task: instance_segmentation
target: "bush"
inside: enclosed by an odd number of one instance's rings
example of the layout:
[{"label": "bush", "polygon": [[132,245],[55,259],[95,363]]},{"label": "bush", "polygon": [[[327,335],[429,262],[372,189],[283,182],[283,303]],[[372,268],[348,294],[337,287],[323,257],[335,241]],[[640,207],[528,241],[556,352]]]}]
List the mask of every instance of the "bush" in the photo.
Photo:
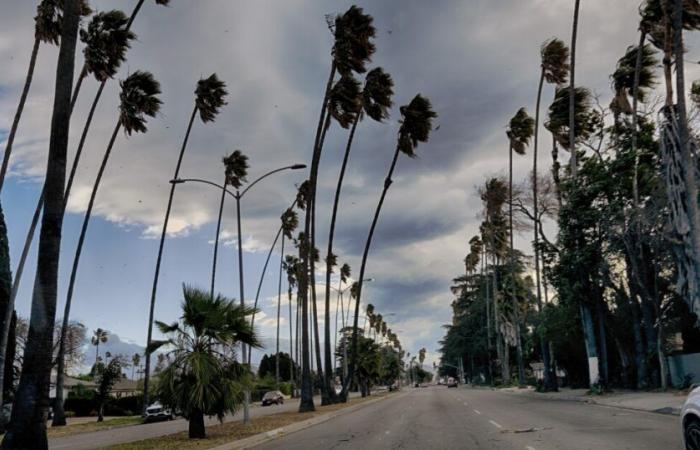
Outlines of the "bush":
[{"label": "bush", "polygon": [[67,413],[70,412],[75,416],[79,417],[83,417],[90,416],[91,411],[97,410],[97,401],[93,398],[82,398],[69,395],[64,404],[64,409]]},{"label": "bush", "polygon": [[143,395],[136,395],[134,396],[130,396],[118,398],[110,398],[105,405],[105,415],[118,416],[132,416],[134,411],[143,411]]}]

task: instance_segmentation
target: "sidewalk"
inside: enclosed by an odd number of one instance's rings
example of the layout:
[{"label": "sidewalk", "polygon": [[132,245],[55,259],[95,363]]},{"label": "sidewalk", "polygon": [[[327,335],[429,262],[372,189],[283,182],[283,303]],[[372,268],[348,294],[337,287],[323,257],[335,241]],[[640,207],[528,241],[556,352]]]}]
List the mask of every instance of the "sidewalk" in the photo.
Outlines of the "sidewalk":
[{"label": "sidewalk", "polygon": [[675,415],[679,415],[682,406],[688,393],[680,391],[656,392],[632,391],[619,390],[601,395],[589,395],[587,389],[573,389],[563,388],[558,392],[539,393],[531,387],[523,389],[515,388],[498,389],[499,391],[553,400],[585,402],[595,404],[633,410]]}]

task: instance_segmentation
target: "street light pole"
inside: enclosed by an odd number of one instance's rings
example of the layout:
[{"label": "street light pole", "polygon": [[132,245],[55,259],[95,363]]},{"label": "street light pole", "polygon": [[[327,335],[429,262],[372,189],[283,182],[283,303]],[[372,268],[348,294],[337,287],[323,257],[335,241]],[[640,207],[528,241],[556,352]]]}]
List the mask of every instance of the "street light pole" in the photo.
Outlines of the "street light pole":
[{"label": "street light pole", "polygon": [[[176,184],[187,182],[198,182],[208,184],[220,188],[224,192],[233,196],[236,200],[237,234],[239,274],[239,289],[240,303],[241,307],[245,307],[245,297],[243,271],[242,229],[241,218],[241,207],[240,203],[241,199],[252,187],[263,179],[273,174],[286,170],[295,170],[307,168],[305,164],[295,164],[273,170],[262,175],[247,186],[242,192],[238,189],[234,194],[227,190],[225,186],[222,186],[210,181],[201,179],[174,179],[169,182]],[[243,423],[247,425],[250,421],[250,414],[249,410],[250,402],[250,392],[247,388],[244,392],[244,414]],[[245,344],[241,343],[241,362],[250,368],[250,353],[246,354],[246,349]]]}]

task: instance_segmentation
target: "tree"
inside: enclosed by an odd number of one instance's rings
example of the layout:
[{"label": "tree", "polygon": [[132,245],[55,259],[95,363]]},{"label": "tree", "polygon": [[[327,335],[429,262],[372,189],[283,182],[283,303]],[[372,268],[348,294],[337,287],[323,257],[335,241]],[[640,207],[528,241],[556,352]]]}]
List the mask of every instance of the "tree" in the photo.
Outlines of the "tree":
[{"label": "tree", "polygon": [[136,379],[135,378],[135,371],[137,371],[140,365],[141,360],[141,356],[139,353],[135,353],[132,357],[131,363],[132,367],[132,380]]},{"label": "tree", "polygon": [[[332,117],[345,127],[349,126],[354,117],[347,112],[357,110],[352,106],[346,109],[346,102],[329,102],[336,72],[347,79],[354,73],[365,73],[366,66],[375,50],[372,40],[376,33],[373,23],[373,18],[363,12],[362,8],[351,6],[344,14],[336,16],[331,27],[334,35],[334,43],[331,53],[332,58],[330,74],[326,84],[312,152],[312,159],[308,183],[308,206],[306,210],[303,234],[310,242],[304,244],[301,256],[302,264],[307,268],[299,282],[302,307],[302,314],[308,303],[310,289],[314,316],[314,333],[318,344],[318,320],[316,304],[314,264],[312,253],[315,248],[315,197],[320,159],[325,135]],[[314,410],[312,395],[312,381],[304,363],[302,386],[302,400],[300,404],[300,412],[310,411]],[[322,404],[329,404],[334,393],[324,381],[322,385]],[[317,365],[321,372],[320,356],[317,350]],[[350,98],[350,105],[357,100]],[[335,111],[330,111],[333,106]]]},{"label": "tree", "polygon": [[[520,108],[516,114],[510,121],[507,133],[509,141],[509,224],[510,246],[510,259],[509,263],[511,276],[514,280],[514,247],[513,242],[514,238],[513,223],[513,151],[523,156],[526,147],[529,143],[534,131],[534,120],[529,116],[524,108]],[[511,300],[514,314],[514,318],[516,330],[516,345],[518,369],[518,381],[520,386],[525,386],[525,376],[521,336],[521,329],[518,311],[519,307],[515,296],[514,283],[511,290]]]},{"label": "tree", "polygon": [[[147,132],[146,117],[155,117],[159,110],[162,103],[157,96],[160,92],[160,85],[149,72],[137,71],[119,83],[121,87],[120,100],[120,114],[104,155],[94,183],[82,225],[75,253],[70,275],[63,318],[64,324],[63,337],[70,316],[70,312],[80,259],[97,193],[119,131],[123,128],[126,135],[130,135],[135,132],[142,133]],[[59,371],[57,375],[57,399],[56,404],[62,404],[63,374]],[[54,422],[61,425],[64,420],[63,412],[60,405]],[[62,353],[59,349],[59,362]]]},{"label": "tree", "polygon": [[101,328],[97,328],[97,329],[93,331],[93,335],[91,338],[91,343],[96,349],[95,364],[99,363],[99,347],[100,343],[107,343],[109,336],[109,332]]},{"label": "tree", "polygon": [[47,192],[40,236],[36,278],[32,302],[29,333],[25,350],[20,381],[11,416],[11,420],[2,444],[3,448],[31,448],[44,449],[48,448],[45,413],[49,405],[49,392],[53,327],[55,319],[58,271],[63,213],[63,189],[65,181],[66,158],[70,117],[70,102],[79,19],[80,3],[76,0],[65,0],[64,16],[61,25],[61,43],[57,65],[54,102],[45,186]]},{"label": "tree", "polygon": [[[541,71],[537,94],[535,117],[533,132],[533,173],[532,182],[534,221],[534,241],[536,288],[538,311],[542,311],[542,300],[539,243],[538,230],[540,226],[537,214],[539,210],[538,181],[539,176],[537,168],[541,101],[544,80],[551,84],[561,85],[565,83],[568,77],[569,67],[568,61],[569,51],[563,41],[554,38],[544,42],[540,50],[541,64]],[[549,344],[545,341],[541,341],[541,345],[544,368],[544,384],[546,390],[556,389],[552,375],[550,364]],[[552,172],[558,177],[559,169],[554,166]],[[557,178],[557,193],[559,188]]]},{"label": "tree", "polygon": [[122,376],[122,372],[123,362],[121,357],[114,357],[106,364],[100,363],[98,364],[96,383],[97,381],[97,391],[95,397],[97,399],[98,407],[98,417],[97,422],[102,422],[104,419],[104,407],[114,386],[115,383],[121,380]]},{"label": "tree", "polygon": [[247,319],[253,312],[253,308],[238,305],[235,301],[218,295],[214,299],[206,291],[184,285],[183,292],[182,315],[179,322],[168,324],[159,321],[155,322],[160,332],[168,336],[167,340],[153,340],[147,352],[151,353],[163,347],[167,349],[167,356],[172,363],[160,373],[156,392],[163,405],[173,410],[180,411],[189,422],[189,438],[205,438],[204,416],[216,416],[221,422],[227,413],[234,414],[241,405],[244,385],[248,382],[248,372],[244,365],[237,362],[230,352],[221,352],[221,348],[233,348],[238,342],[260,348],[258,337]]},{"label": "tree", "polygon": [[[3,186],[7,171],[15,137],[32,81],[39,48],[41,43],[58,45],[61,37],[64,17],[64,2],[56,0],[42,0],[37,7],[37,14],[34,19],[35,23],[35,36],[27,74],[20,99],[6,143],[2,164],[0,168],[0,193]],[[92,13],[86,1],[81,0],[79,6],[81,16],[86,16]]]},{"label": "tree", "polygon": [[372,239],[387,192],[392,183],[392,177],[400,152],[411,158],[416,156],[415,151],[419,143],[427,142],[432,126],[432,120],[437,117],[428,99],[418,94],[413,98],[409,104],[400,108],[402,119],[398,135],[398,141],[389,170],[384,182],[384,187],[374,214],[364,249],[359,276],[357,283],[353,326],[352,345],[353,350],[349,370],[349,377],[345,380],[342,393],[342,399],[346,401],[348,388],[356,367],[359,310],[367,260]]},{"label": "tree", "polygon": [[384,72],[382,68],[375,68],[367,73],[363,90],[360,92],[358,83],[351,77],[344,77],[337,83],[332,92],[331,98],[340,97],[346,100],[352,109],[348,111],[354,115],[338,177],[331,215],[326,262],[325,301],[325,350],[326,378],[325,383],[330,387],[332,376],[330,360],[331,356],[330,343],[330,302],[331,276],[335,259],[333,252],[333,243],[338,207],[345,173],[356,129],[359,122],[365,114],[379,123],[388,118],[388,110],[392,105],[393,81],[390,75]]}]

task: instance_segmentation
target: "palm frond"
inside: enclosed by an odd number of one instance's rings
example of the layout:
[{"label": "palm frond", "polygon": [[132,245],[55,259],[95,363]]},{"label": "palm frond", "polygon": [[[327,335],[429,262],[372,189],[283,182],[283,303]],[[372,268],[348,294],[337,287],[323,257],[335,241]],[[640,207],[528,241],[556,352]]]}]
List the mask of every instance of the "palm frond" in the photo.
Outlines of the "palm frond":
[{"label": "palm frond", "polygon": [[[569,125],[569,97],[570,87],[557,89],[553,103],[549,106],[549,120],[545,123],[545,127],[553,134],[558,143],[562,145],[565,149],[570,149],[568,133]],[[591,111],[591,95],[589,90],[583,87],[576,87],[574,99],[574,116],[576,135],[578,141],[583,141],[589,137],[594,131],[598,123],[598,119],[595,113]]]},{"label": "palm frond", "polygon": [[134,132],[146,132],[146,116],[154,117],[159,112],[162,101],[156,96],[161,93],[159,84],[150,72],[137,71],[120,82],[121,89],[120,98],[120,121],[125,130],[126,134],[130,135]]},{"label": "palm frond", "polygon": [[334,27],[334,35],[335,41],[332,53],[337,70],[342,75],[349,75],[353,72],[362,73],[366,72],[366,65],[377,48],[372,41],[376,34],[376,30],[373,25],[373,20],[372,16],[365,14],[362,8],[353,5],[344,14],[336,16]]},{"label": "palm frond", "polygon": [[340,272],[340,276],[342,283],[347,283],[348,278],[351,276],[351,267],[346,263],[344,263],[341,267]]},{"label": "palm frond", "polygon": [[[618,62],[615,72],[611,75],[613,91],[615,92],[615,97],[611,106],[614,111],[621,113],[632,114],[632,108],[628,99],[633,93],[635,75],[638,52],[638,46],[632,46],[627,49],[625,54]],[[654,56],[654,51],[651,46],[647,44],[642,47],[641,62],[637,95],[639,101],[644,102],[648,93],[652,90],[655,85],[654,67],[659,63]]]},{"label": "palm frond", "polygon": [[299,224],[299,220],[297,214],[293,209],[289,208],[281,215],[281,227],[285,237],[289,239],[293,239],[293,233],[297,228]]},{"label": "palm frond", "polygon": [[238,190],[246,181],[247,171],[249,167],[248,162],[248,157],[239,150],[235,150],[232,154],[222,159],[225,166],[225,175],[227,184],[232,186]]},{"label": "palm frond", "polygon": [[125,60],[127,51],[130,47],[130,41],[137,37],[134,33],[126,29],[129,19],[122,11],[113,10],[106,12],[101,12],[93,16],[86,29],[79,30],[81,41],[86,45],[83,51],[85,60],[85,66],[88,72],[93,74],[99,82],[115,76],[121,64]]},{"label": "palm frond", "polygon": [[511,118],[507,131],[507,135],[514,151],[519,154],[524,154],[527,146],[534,132],[534,119],[528,115],[524,107],[522,107],[517,112],[513,118]]},{"label": "palm frond", "polygon": [[337,121],[340,126],[347,129],[354,121],[361,108],[361,94],[359,82],[351,75],[344,75],[334,84],[329,94],[328,103],[328,111],[332,118]]},{"label": "palm frond", "polygon": [[199,80],[195,92],[196,97],[195,102],[200,115],[201,120],[205,123],[214,121],[221,107],[227,104],[225,98],[228,94],[225,82],[221,81],[215,73],[206,78]]},{"label": "palm frond", "polygon": [[389,110],[392,105],[393,88],[394,84],[390,74],[386,73],[380,66],[368,72],[365,79],[365,84],[362,93],[362,106],[366,114],[374,120],[380,122],[389,117]]},{"label": "palm frond", "polygon": [[432,126],[432,120],[438,116],[432,109],[430,101],[419,94],[413,98],[409,104],[401,107],[400,112],[402,116],[401,124],[399,132],[399,150],[403,153],[410,157],[414,157],[416,148],[419,142],[427,142]]},{"label": "palm frond", "polygon": [[543,70],[546,81],[551,84],[561,85],[566,83],[570,69],[569,62],[569,50],[564,42],[557,38],[551,38],[542,44],[540,53],[541,57],[541,66]]}]

